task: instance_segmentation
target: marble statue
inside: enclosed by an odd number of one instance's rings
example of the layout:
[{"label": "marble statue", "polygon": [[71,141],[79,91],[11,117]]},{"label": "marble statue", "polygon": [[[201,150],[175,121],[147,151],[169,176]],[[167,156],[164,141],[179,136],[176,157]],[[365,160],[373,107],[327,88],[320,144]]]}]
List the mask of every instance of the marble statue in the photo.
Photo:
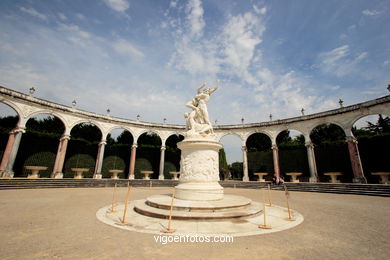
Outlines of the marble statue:
[{"label": "marble statue", "polygon": [[197,87],[197,93],[195,97],[185,105],[193,110],[189,113],[185,113],[184,116],[186,120],[187,132],[187,136],[189,137],[198,135],[205,136],[209,134],[213,134],[213,129],[210,121],[208,112],[207,107],[210,97],[220,86],[217,79],[216,87],[212,88],[205,88],[206,84],[202,84],[198,89]]}]

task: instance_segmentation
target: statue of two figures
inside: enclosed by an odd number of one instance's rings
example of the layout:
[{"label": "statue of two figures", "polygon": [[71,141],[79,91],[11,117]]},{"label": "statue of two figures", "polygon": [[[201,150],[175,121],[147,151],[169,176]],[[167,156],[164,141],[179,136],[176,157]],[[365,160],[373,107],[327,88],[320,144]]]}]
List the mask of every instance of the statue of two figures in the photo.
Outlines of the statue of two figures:
[{"label": "statue of two figures", "polygon": [[207,84],[203,84],[197,89],[197,93],[195,97],[185,105],[193,110],[189,113],[185,113],[184,116],[186,120],[187,134],[186,132],[187,137],[195,137],[200,136],[204,137],[208,135],[213,134],[213,130],[212,125],[209,118],[207,107],[211,94],[215,92],[220,86],[219,82],[217,79],[216,87],[212,88],[205,88]]}]

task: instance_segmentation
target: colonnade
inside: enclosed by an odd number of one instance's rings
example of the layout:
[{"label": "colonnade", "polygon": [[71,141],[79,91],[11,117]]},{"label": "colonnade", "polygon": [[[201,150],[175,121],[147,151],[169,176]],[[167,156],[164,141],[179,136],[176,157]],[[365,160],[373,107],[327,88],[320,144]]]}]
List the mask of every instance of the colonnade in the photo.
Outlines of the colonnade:
[{"label": "colonnade", "polygon": [[[26,129],[18,127],[10,132],[7,144],[2,159],[0,166],[0,177],[13,177],[13,168],[22,136]],[[357,139],[353,136],[347,136],[346,139],[347,144],[354,177],[353,182],[367,183],[364,173],[359,152]],[[63,178],[63,170],[67,146],[70,139],[70,135],[63,135],[60,139],[52,174],[51,175],[52,178]],[[307,151],[307,155],[310,174],[310,182],[318,182],[318,175],[314,147],[313,143],[309,140],[305,144]],[[95,163],[93,178],[97,179],[102,178],[102,168],[106,143],[106,139],[102,139],[98,146],[98,150]],[[272,143],[272,147],[274,171],[274,176],[279,179],[280,176],[279,157],[279,149],[276,143]],[[134,179],[135,177],[134,173],[135,169],[136,151],[138,146],[136,142],[132,144],[131,149],[130,162],[128,176],[129,179]],[[241,146],[243,157],[243,181],[249,181],[247,153],[248,151],[246,145]],[[161,145],[160,152],[159,171],[158,180],[164,180],[165,145]]]}]

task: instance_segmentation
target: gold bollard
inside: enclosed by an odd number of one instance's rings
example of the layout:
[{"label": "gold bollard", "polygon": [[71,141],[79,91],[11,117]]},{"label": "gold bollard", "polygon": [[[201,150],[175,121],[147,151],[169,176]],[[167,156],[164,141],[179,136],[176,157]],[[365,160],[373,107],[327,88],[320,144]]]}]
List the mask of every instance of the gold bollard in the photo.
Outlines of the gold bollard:
[{"label": "gold bollard", "polygon": [[168,233],[172,233],[176,231],[176,229],[172,229],[171,226],[172,213],[174,197],[175,197],[175,186],[173,189],[171,204],[170,207],[170,213],[168,222],[168,226],[167,229],[166,229],[161,232]]},{"label": "gold bollard", "polygon": [[294,221],[296,220],[292,218],[291,214],[291,210],[289,202],[289,193],[287,189],[287,187],[288,186],[284,185],[286,199],[287,203],[288,213],[288,218],[286,218],[286,220],[290,221]]},{"label": "gold bollard", "polygon": [[268,195],[269,205],[267,205],[271,207],[272,205],[271,199],[270,184],[268,184]]},{"label": "gold bollard", "polygon": [[111,213],[114,213],[115,212],[116,196],[117,183],[115,183],[114,190],[113,194],[112,201]]},{"label": "gold bollard", "polygon": [[132,224],[128,223],[125,222],[127,210],[129,197],[130,197],[130,193],[131,187],[128,181],[128,187],[126,196],[125,200],[124,211],[123,216],[121,222],[122,225],[130,225]]},{"label": "gold bollard", "polygon": [[269,225],[267,225],[266,220],[266,204],[265,206],[266,202],[265,203],[266,199],[265,190],[264,188],[263,195],[263,213],[264,217],[263,224],[261,224],[257,227],[264,229],[271,229],[273,228]]}]

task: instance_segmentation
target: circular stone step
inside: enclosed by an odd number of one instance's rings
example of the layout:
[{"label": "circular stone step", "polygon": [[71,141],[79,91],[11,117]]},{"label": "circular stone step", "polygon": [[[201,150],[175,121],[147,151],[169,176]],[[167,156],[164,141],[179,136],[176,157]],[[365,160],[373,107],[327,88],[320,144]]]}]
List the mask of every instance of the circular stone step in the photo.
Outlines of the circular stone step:
[{"label": "circular stone step", "polygon": [[[241,196],[231,195],[225,195],[223,199],[219,200],[209,201],[201,201],[183,200],[175,198],[173,204],[173,210],[190,211],[207,211],[211,212],[220,211],[225,211],[234,208],[236,209],[247,206],[251,204],[251,199]],[[163,194],[151,196],[146,199],[146,204],[152,207],[169,210],[171,206],[172,196],[171,194]]]},{"label": "circular stone step", "polygon": [[[235,208],[228,207],[224,208],[220,208],[214,211],[212,210],[191,211],[185,210],[172,210],[172,219],[193,220],[209,220],[228,219],[246,217],[255,215],[262,212],[263,204],[256,202],[252,202],[246,206],[234,207]],[[145,202],[148,200],[138,200],[134,202],[134,211],[140,214],[151,217],[160,218],[169,218],[170,213],[170,209],[159,208],[150,206]],[[187,201],[190,203],[192,201]],[[191,208],[191,206],[188,207]]]}]

